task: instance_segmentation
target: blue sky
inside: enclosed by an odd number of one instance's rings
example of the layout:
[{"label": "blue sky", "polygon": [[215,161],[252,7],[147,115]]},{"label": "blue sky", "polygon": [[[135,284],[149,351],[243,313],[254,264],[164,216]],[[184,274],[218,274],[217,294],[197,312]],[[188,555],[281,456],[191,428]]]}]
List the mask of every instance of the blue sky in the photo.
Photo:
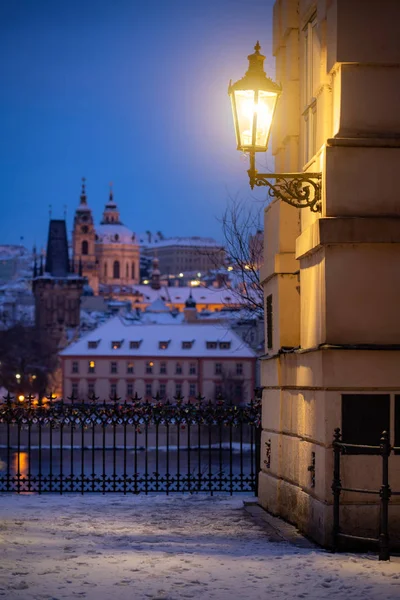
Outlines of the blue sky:
[{"label": "blue sky", "polygon": [[[119,206],[123,223],[135,231],[162,230],[165,235],[211,235],[222,241],[218,219],[231,196],[251,202],[266,195],[264,190],[251,193],[247,179],[247,162],[236,150],[227,88],[229,79],[240,79],[247,67],[247,58],[258,38],[266,58],[266,71],[273,75],[272,40],[272,0],[110,0],[16,0],[0,3],[0,72],[2,92],[0,96],[0,159],[2,178],[2,218],[0,224],[0,243],[19,243],[22,235],[26,246],[45,244],[50,204],[54,218],[62,218],[66,206],[69,232],[79,196],[81,176],[87,177],[88,200],[98,222],[107,198],[109,181],[114,182],[114,196]],[[273,169],[271,157],[263,156],[260,165]]]}]

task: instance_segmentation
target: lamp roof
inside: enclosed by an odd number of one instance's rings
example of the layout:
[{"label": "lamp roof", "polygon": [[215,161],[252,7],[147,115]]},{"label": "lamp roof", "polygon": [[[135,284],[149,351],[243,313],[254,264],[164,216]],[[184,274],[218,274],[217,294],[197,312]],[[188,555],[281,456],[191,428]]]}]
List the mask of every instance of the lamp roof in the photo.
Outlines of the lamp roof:
[{"label": "lamp roof", "polygon": [[233,84],[230,82],[228,90],[229,95],[233,92],[239,90],[259,90],[280,94],[282,90],[280,86],[267,76],[264,69],[264,64],[265,56],[260,53],[261,46],[258,41],[254,47],[255,53],[248,55],[249,66],[243,78],[242,78]]}]

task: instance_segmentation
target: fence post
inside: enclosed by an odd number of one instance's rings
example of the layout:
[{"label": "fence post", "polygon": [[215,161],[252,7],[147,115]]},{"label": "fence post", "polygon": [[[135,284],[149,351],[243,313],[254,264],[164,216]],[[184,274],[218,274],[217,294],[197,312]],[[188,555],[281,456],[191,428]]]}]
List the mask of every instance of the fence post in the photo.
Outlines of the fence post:
[{"label": "fence post", "polygon": [[261,439],[262,429],[261,424],[255,427],[255,458],[256,462],[255,485],[255,496],[258,497],[259,487],[259,478],[261,466]]},{"label": "fence post", "polygon": [[338,548],[338,536],[340,528],[340,497],[341,491],[340,466],[341,448],[339,444],[341,436],[340,429],[337,427],[334,431],[333,449],[334,455],[334,464],[333,477],[332,490],[334,498],[333,505],[333,519],[332,542],[332,550],[335,552]]},{"label": "fence post", "polygon": [[388,432],[384,430],[380,441],[380,445],[382,460],[382,485],[380,491],[381,504],[380,505],[380,523],[379,546],[379,560],[385,561],[390,560],[389,543],[388,511],[391,492],[389,484],[389,475],[388,466],[391,449]]}]

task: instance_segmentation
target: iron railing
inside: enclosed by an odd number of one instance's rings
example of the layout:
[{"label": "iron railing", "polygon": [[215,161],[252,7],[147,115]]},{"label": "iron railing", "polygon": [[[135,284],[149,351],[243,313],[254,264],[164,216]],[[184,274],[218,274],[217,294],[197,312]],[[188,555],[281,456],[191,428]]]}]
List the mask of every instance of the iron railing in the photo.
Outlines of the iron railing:
[{"label": "iron railing", "polygon": [[[347,443],[342,442],[340,428],[334,430],[333,446],[334,460],[332,491],[334,499],[333,506],[333,520],[332,547],[335,552],[340,549],[342,539],[351,542],[363,542],[378,545],[379,549],[379,560],[390,560],[389,537],[389,503],[391,496],[400,494],[391,490],[389,483],[389,458],[393,449],[396,453],[400,448],[391,446],[389,440],[389,433],[383,430],[379,446],[364,445]],[[359,536],[343,532],[340,526],[340,498],[342,492],[360,493],[370,495],[377,495],[380,499],[379,537],[375,538]],[[381,485],[379,490],[358,488],[344,487],[341,482],[341,456],[346,455],[347,451],[371,455],[371,451],[380,455],[382,459],[382,470]]]},{"label": "iron railing", "polygon": [[222,399],[206,401],[202,398],[192,401],[175,398],[173,402],[156,399],[143,401],[137,397],[122,401],[116,397],[108,402],[100,402],[94,397],[87,403],[71,398],[64,402],[49,398],[48,402],[36,401],[30,396],[18,403],[9,395],[0,407],[0,492],[75,493],[106,492],[139,493],[227,493],[245,492],[257,494],[260,444],[260,400],[255,400],[245,405],[238,405]]}]

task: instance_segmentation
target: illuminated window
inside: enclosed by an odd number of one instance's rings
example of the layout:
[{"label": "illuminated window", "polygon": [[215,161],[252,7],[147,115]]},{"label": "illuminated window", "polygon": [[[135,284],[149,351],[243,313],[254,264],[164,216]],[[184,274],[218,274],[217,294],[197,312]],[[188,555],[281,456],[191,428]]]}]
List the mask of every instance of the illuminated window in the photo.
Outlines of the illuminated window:
[{"label": "illuminated window", "polygon": [[151,374],[153,373],[153,369],[154,363],[151,361],[146,363],[146,372],[147,374]]},{"label": "illuminated window", "polygon": [[117,350],[115,349],[120,349],[122,346],[123,341],[112,341],[111,344],[112,349]]},{"label": "illuminated window", "polygon": [[94,360],[90,360],[88,364],[88,372],[91,373],[95,373],[95,362]]},{"label": "illuminated window", "polygon": [[128,362],[127,365],[127,373],[129,374],[133,374],[134,372],[134,363],[132,362]]},{"label": "illuminated window", "polygon": [[168,348],[170,341],[160,341],[159,344],[159,349],[165,350],[168,349]]}]

